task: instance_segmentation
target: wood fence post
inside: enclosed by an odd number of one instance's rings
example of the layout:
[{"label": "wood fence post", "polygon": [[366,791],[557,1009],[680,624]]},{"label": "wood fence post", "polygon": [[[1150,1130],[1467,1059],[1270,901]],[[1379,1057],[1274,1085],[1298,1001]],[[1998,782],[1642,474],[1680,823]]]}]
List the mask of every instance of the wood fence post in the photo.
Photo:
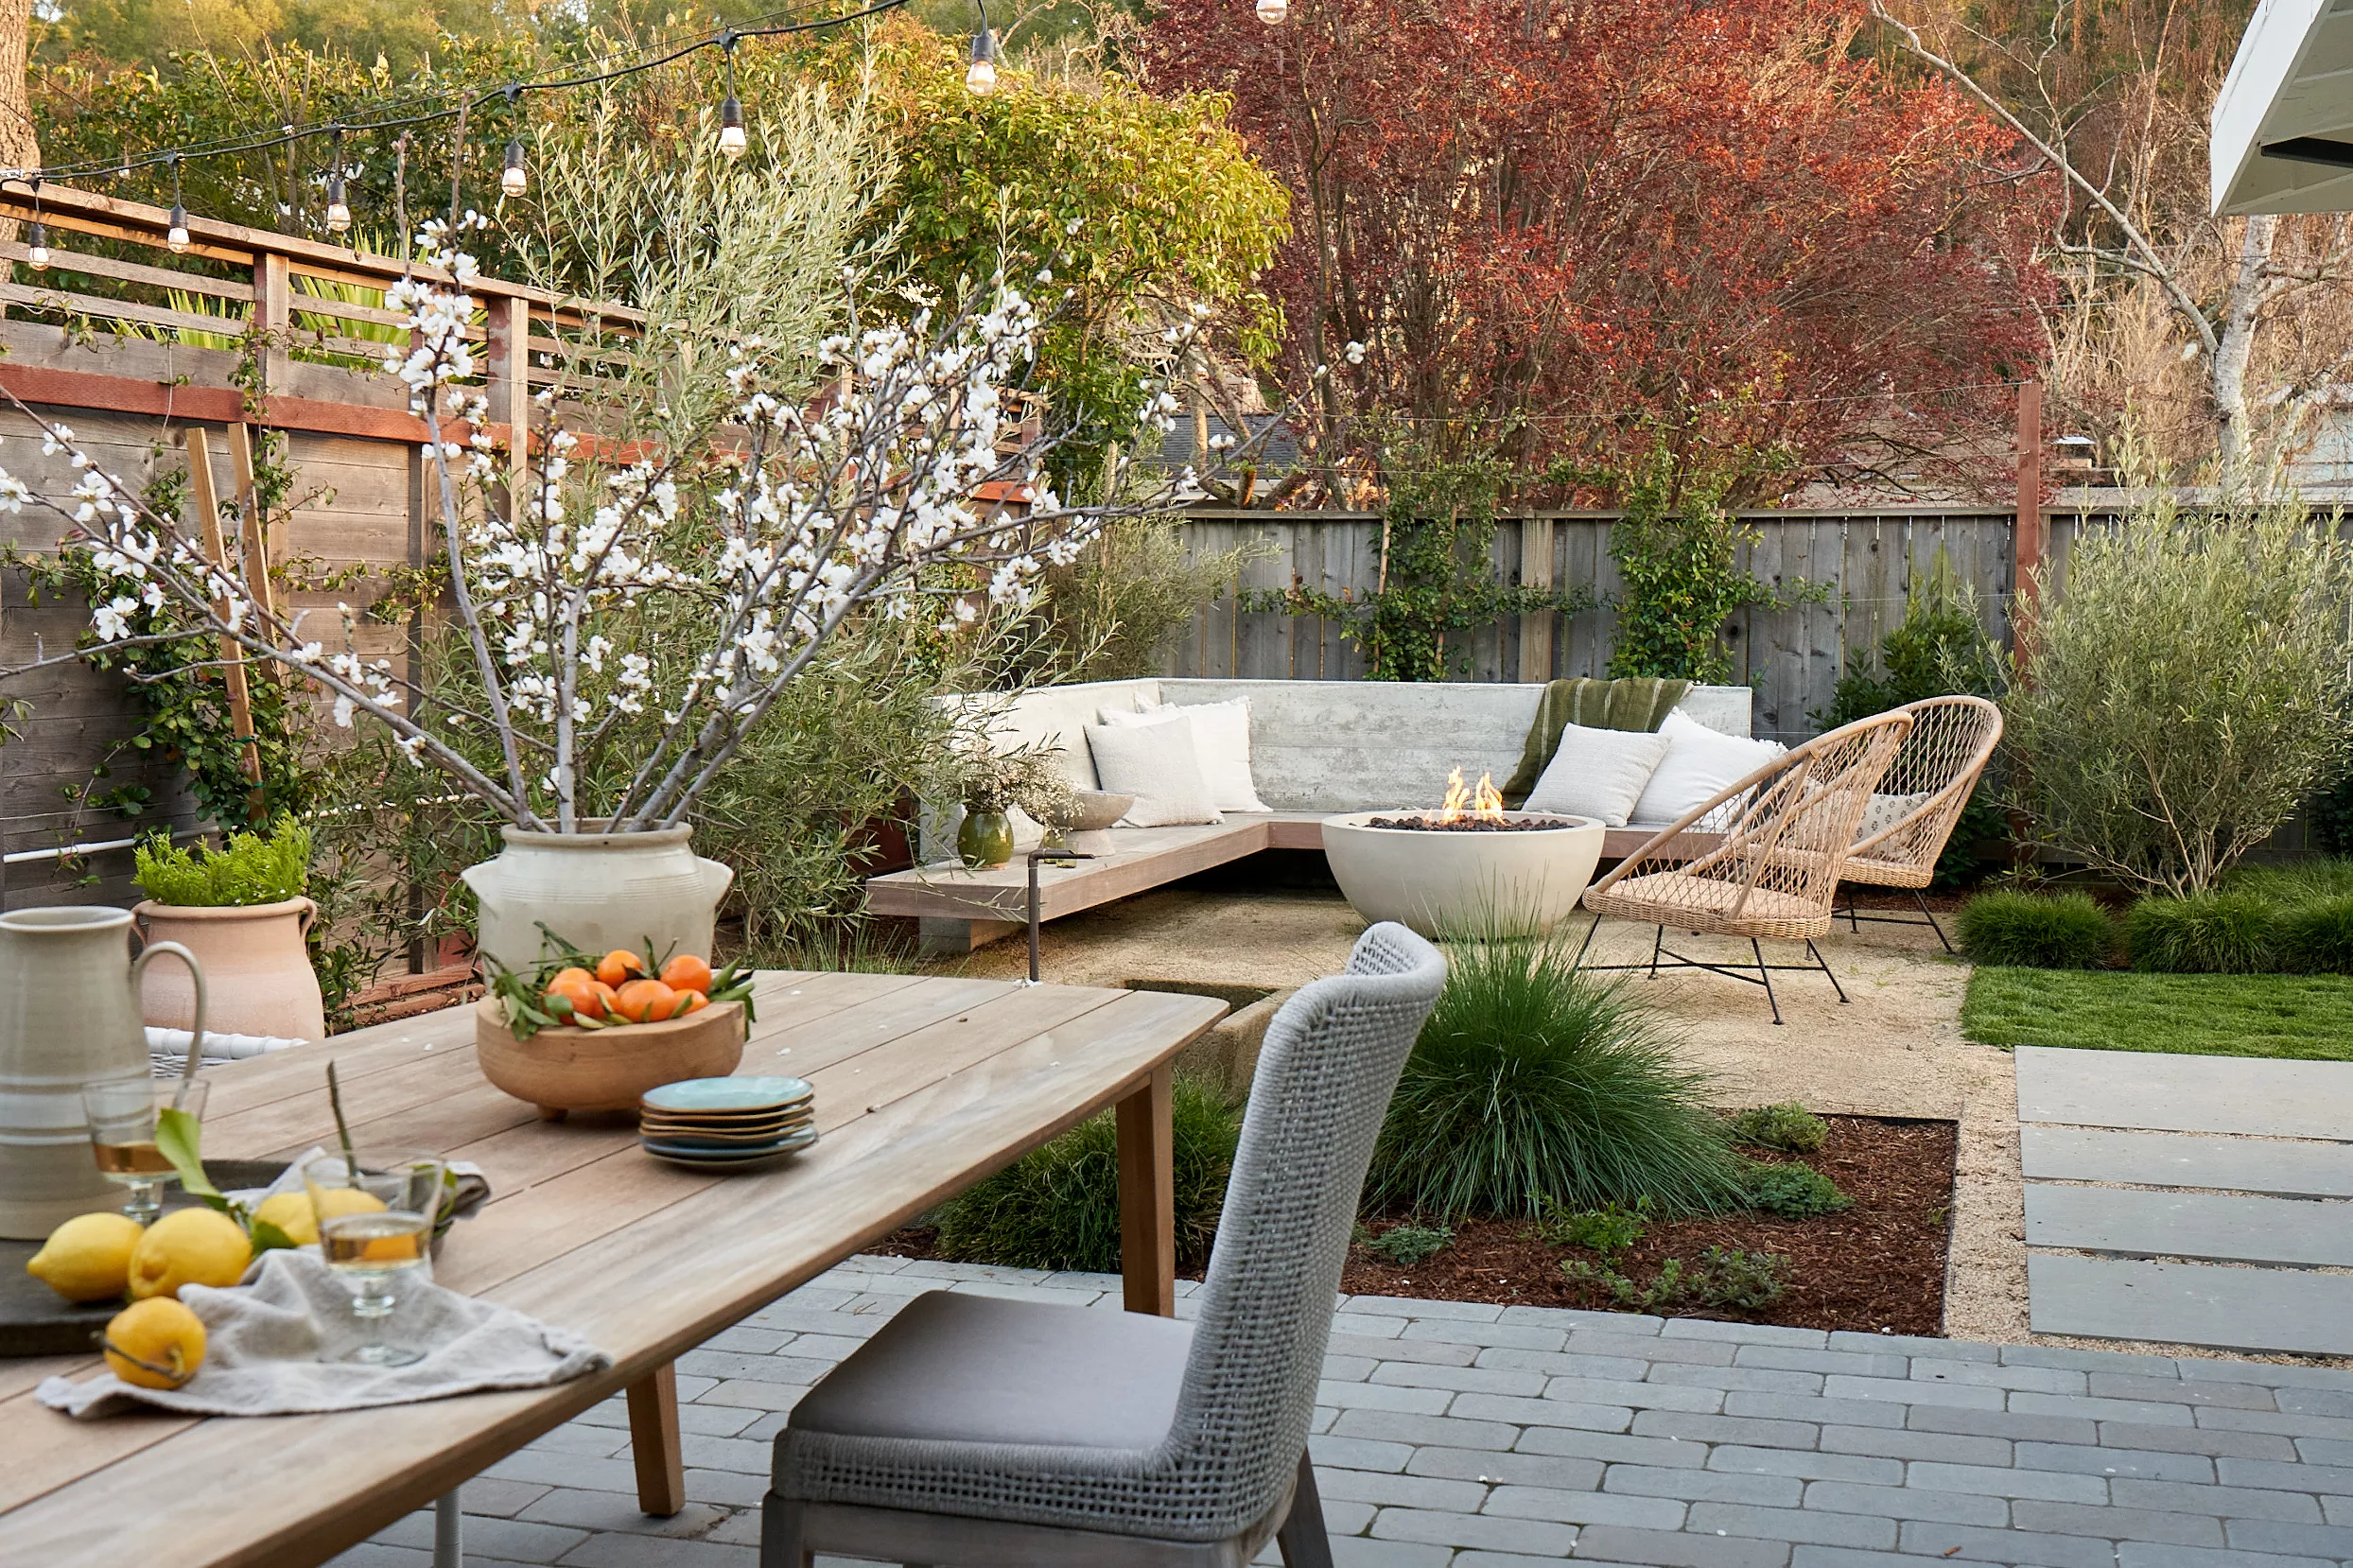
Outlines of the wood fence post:
[{"label": "wood fence post", "polygon": [[[239,746],[241,769],[254,788],[249,794],[248,815],[257,820],[263,804],[260,789],[261,773],[242,648],[235,639],[224,635],[218,639],[234,739]],[[190,427],[184,435],[192,501],[198,509],[202,549],[210,564],[226,572],[229,565],[206,431],[200,427]],[[216,596],[215,612],[226,619],[229,606],[226,597]]]},{"label": "wood fence post", "polygon": [[[1551,680],[1557,613],[1549,609],[1521,615],[1518,680],[1524,683],[1540,683]],[[1549,588],[1554,584],[1554,521],[1549,516],[1525,516],[1520,523],[1520,584],[1525,586]]]},{"label": "wood fence post", "polygon": [[487,385],[490,421],[508,426],[509,520],[519,524],[530,475],[529,430],[531,402],[529,384],[530,317],[528,301],[519,295],[493,296],[488,306]]},{"label": "wood fence post", "polygon": [[[2042,387],[2038,381],[2028,381],[2019,386],[2017,402],[2016,518],[2013,539],[2013,594],[2016,601],[2031,601],[2036,593],[2033,572],[2042,566],[2048,535],[2048,523],[2043,502]],[[2016,622],[2013,616],[2013,643]]]},{"label": "wood fence post", "polygon": [[282,253],[266,253],[256,257],[253,274],[254,295],[253,322],[267,336],[261,357],[263,384],[259,391],[266,395],[281,392],[291,361],[288,352],[291,317],[290,259]]}]

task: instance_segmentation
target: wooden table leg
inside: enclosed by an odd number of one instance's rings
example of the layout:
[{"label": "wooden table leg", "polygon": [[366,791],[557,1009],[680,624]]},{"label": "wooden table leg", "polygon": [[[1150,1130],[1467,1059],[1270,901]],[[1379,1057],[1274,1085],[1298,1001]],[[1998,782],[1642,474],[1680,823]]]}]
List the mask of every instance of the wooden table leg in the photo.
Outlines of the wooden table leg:
[{"label": "wooden table leg", "polygon": [[1125,1310],[1173,1317],[1175,1308],[1175,1253],[1172,1148],[1172,1068],[1164,1063],[1138,1089],[1117,1103],[1115,1114],[1119,1165],[1122,1262]]},{"label": "wooden table leg", "polygon": [[668,1363],[626,1389],[630,1434],[641,1510],[648,1515],[668,1516],[680,1512],[686,1501],[674,1366]]}]

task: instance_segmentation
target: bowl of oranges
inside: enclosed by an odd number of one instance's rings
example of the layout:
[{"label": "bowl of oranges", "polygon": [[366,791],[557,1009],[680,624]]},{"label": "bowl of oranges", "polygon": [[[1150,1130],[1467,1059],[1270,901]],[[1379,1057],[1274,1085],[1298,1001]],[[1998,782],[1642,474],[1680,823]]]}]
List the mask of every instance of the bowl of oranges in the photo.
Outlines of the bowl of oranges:
[{"label": "bowl of oranges", "polygon": [[546,1119],[559,1120],[571,1111],[631,1110],[647,1089],[683,1079],[727,1075],[740,1064],[751,1005],[752,974],[733,964],[716,972],[701,955],[615,950],[600,956],[581,952],[550,937],[548,955],[531,969],[494,968],[488,993],[476,1009],[478,1060],[485,1077],[499,1089],[536,1106]]}]

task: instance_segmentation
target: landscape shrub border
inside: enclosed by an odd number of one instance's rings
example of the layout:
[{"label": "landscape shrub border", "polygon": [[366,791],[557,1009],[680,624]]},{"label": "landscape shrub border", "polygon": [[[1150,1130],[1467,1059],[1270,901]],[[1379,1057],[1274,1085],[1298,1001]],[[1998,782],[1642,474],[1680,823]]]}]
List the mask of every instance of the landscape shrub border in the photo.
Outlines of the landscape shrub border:
[{"label": "landscape shrub border", "polygon": [[1980,895],[1962,908],[1956,926],[1962,953],[1978,964],[2019,967],[2088,969],[2128,967],[2140,972],[2172,974],[2353,974],[2353,862],[2323,862],[2282,869],[2261,868],[2235,877],[2222,887],[2184,896],[2151,894],[2136,897],[2118,916],[2083,892],[2055,893],[2006,888]]}]

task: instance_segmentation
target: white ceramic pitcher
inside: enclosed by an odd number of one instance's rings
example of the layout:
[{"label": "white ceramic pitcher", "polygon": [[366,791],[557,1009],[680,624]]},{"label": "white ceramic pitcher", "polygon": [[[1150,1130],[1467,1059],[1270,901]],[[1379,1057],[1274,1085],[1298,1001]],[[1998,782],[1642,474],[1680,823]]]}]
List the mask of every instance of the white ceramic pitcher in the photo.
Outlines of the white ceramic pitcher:
[{"label": "white ceramic pitcher", "polygon": [[27,909],[0,915],[0,1237],[39,1240],[75,1214],[119,1207],[120,1191],[97,1172],[80,1091],[88,1082],[150,1071],[140,1000],[140,977],[149,961],[166,953],[185,962],[196,978],[193,1060],[203,1040],[204,989],[201,969],[193,954],[175,942],[151,943],[134,960],[129,952],[133,915],[125,909],[86,906]]}]

